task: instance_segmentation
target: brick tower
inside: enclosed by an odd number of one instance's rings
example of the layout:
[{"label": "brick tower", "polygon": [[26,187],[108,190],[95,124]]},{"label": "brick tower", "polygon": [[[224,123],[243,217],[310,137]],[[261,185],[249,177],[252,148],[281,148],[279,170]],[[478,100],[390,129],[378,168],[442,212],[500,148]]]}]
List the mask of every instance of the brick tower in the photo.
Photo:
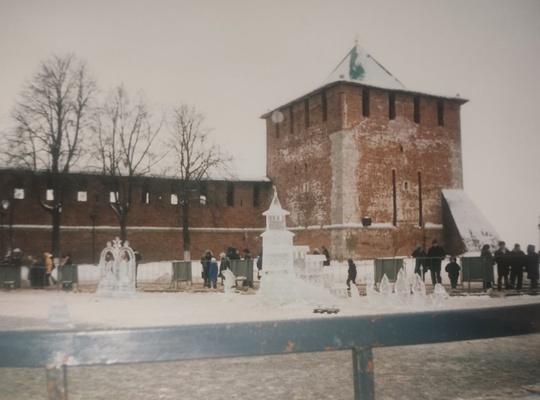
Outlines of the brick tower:
[{"label": "brick tower", "polygon": [[[460,114],[460,108],[467,100],[457,97],[443,97],[409,90],[357,44],[320,87],[261,116],[266,120],[267,140],[267,174],[281,194],[283,206],[291,212],[289,229],[295,232],[298,244],[307,244],[313,248],[326,244],[331,250],[331,255],[340,258],[354,257],[363,258],[408,255],[418,243],[428,244],[433,237],[444,241],[442,189],[463,189]],[[457,239],[457,252],[463,241]]]}]

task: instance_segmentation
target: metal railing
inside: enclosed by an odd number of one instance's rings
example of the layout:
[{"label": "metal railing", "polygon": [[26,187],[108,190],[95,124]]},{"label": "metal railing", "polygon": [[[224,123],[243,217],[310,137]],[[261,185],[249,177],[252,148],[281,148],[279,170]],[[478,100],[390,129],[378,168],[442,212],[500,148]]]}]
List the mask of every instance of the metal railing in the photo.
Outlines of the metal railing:
[{"label": "metal railing", "polygon": [[352,353],[354,394],[356,399],[375,399],[373,348],[449,342],[520,335],[540,332],[540,303],[524,305],[490,308],[350,317],[321,318],[315,319],[176,326],[103,330],[13,331],[0,332],[0,367],[46,367],[49,399],[67,399],[67,366],[103,365],[254,356],[329,351],[350,349]]}]

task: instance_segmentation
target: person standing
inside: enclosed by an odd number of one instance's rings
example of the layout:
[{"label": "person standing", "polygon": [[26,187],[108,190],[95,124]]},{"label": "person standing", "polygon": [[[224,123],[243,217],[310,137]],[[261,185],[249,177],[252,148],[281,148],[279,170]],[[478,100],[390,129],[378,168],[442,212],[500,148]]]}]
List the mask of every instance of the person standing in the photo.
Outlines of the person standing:
[{"label": "person standing", "polygon": [[137,282],[138,272],[138,268],[139,264],[142,259],[142,256],[138,250],[136,250],[134,251],[135,261],[135,285],[136,289],[138,286]]},{"label": "person standing", "polygon": [[52,258],[52,254],[48,252],[44,252],[43,256],[45,268],[45,286],[49,286],[50,285],[49,281],[51,280],[54,286],[55,284],[56,286],[56,281],[51,275],[54,266]]},{"label": "person standing", "polygon": [[510,285],[518,290],[522,290],[523,275],[524,269],[526,265],[526,261],[525,254],[521,249],[519,244],[515,244],[513,249],[510,253],[511,257]]},{"label": "person standing", "polygon": [[209,287],[214,288],[212,289],[217,289],[218,266],[216,259],[212,257],[210,261],[208,274],[209,276]]},{"label": "person standing", "polygon": [[[481,256],[484,260],[484,264],[485,276],[486,277],[491,275],[493,271],[493,266],[494,264],[493,257],[490,250],[490,244],[486,244],[482,247],[481,252]],[[491,289],[492,287],[492,282],[487,280],[484,283],[484,289]]]},{"label": "person standing", "polygon": [[230,261],[225,252],[222,252],[220,255],[220,272],[218,276],[222,279],[222,284],[223,282],[223,271],[224,271],[230,267]]},{"label": "person standing", "polygon": [[352,259],[348,259],[348,267],[349,265],[348,272],[348,277],[346,283],[349,291],[350,289],[350,284],[351,282],[356,285],[355,281],[357,276],[357,268],[355,264]]},{"label": "person standing", "polygon": [[262,248],[261,250],[258,257],[256,262],[257,270],[257,279],[260,280],[261,276],[261,272],[263,265],[263,253]]},{"label": "person standing", "polygon": [[415,265],[414,274],[419,274],[417,275],[421,276],[423,282],[425,280],[426,264],[427,264],[425,259],[426,255],[426,254],[423,249],[423,246],[419,244],[416,248],[411,255],[415,260]]},{"label": "person standing", "polygon": [[506,247],[504,241],[499,241],[498,245],[499,247],[494,254],[494,261],[497,265],[497,272],[498,276],[497,281],[497,287],[499,291],[502,290],[502,283],[504,279],[505,290],[510,288],[510,284],[508,280],[509,271],[511,260],[510,253]]},{"label": "person standing", "polygon": [[62,255],[61,266],[69,266],[73,265],[72,262],[71,254],[70,253],[66,253]]},{"label": "person standing", "polygon": [[442,261],[446,256],[445,252],[443,247],[439,246],[438,241],[433,239],[432,245],[428,251],[427,256],[429,260],[430,264],[432,284],[434,285],[438,283],[442,283],[441,274],[440,276],[441,271],[441,267]]},{"label": "person standing", "polygon": [[461,269],[457,261],[456,257],[452,256],[450,258],[450,262],[446,265],[445,270],[448,274],[451,284],[451,288],[453,289],[457,289],[457,284],[459,277],[460,273],[460,269]]},{"label": "person standing", "polygon": [[210,288],[210,278],[209,274],[210,264],[213,256],[211,251],[210,250],[206,250],[203,254],[203,255],[200,262],[201,262],[202,268],[202,277],[204,282],[202,287],[206,287]]},{"label": "person standing", "polygon": [[326,259],[323,264],[325,266],[329,266],[330,264],[330,255],[328,250],[323,244],[322,249],[322,253],[326,258]]},{"label": "person standing", "polygon": [[539,267],[539,263],[540,255],[535,252],[535,245],[528,245],[527,250],[526,260],[527,266],[527,276],[531,283],[531,289],[536,290],[538,287],[538,283],[540,272]]}]

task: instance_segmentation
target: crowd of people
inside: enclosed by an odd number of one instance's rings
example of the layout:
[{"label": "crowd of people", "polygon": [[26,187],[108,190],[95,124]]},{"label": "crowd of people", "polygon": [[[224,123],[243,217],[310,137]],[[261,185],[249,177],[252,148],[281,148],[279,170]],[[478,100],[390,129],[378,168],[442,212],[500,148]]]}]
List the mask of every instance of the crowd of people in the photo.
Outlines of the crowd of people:
[{"label": "crowd of people", "polygon": [[[484,265],[487,267],[497,266],[497,290],[503,290],[503,283],[505,290],[511,289],[522,290],[523,286],[524,273],[526,273],[526,277],[530,282],[531,289],[537,289],[540,271],[539,266],[540,254],[536,252],[535,245],[527,245],[527,253],[523,252],[519,244],[515,244],[512,250],[508,250],[504,241],[500,241],[496,250],[493,254],[489,244],[483,245],[480,256],[484,259]],[[446,256],[445,250],[439,245],[437,240],[433,240],[430,248],[426,253],[421,245],[417,246],[411,255],[415,260],[415,266],[414,273],[420,275],[424,281],[427,271],[430,272],[432,284],[441,283],[441,265]],[[456,289],[461,269],[455,256],[451,256],[450,261],[445,268],[451,283],[452,289]],[[491,289],[495,283],[488,280],[484,281],[484,289]]]},{"label": "crowd of people", "polygon": [[[231,264],[231,260],[249,260],[253,258],[249,249],[245,248],[242,255],[240,253],[235,247],[229,246],[226,251],[220,253],[220,261],[219,265],[211,250],[206,250],[203,254],[200,261],[202,268],[203,287],[217,289],[217,282],[218,278],[224,279],[223,275],[223,271],[230,268]],[[257,267],[259,271],[262,269],[262,252],[257,261]],[[252,284],[246,280],[243,284],[247,285]]]},{"label": "crowd of people", "polygon": [[10,251],[4,258],[2,262],[18,267],[24,266],[28,267],[29,271],[28,279],[29,279],[31,287],[43,287],[57,284],[56,280],[52,275],[52,273],[57,266],[67,266],[72,265],[71,254],[69,253],[64,253],[60,260],[54,260],[54,256],[48,251],[36,256],[29,255],[23,259],[22,252],[19,248],[15,248],[12,252]]}]

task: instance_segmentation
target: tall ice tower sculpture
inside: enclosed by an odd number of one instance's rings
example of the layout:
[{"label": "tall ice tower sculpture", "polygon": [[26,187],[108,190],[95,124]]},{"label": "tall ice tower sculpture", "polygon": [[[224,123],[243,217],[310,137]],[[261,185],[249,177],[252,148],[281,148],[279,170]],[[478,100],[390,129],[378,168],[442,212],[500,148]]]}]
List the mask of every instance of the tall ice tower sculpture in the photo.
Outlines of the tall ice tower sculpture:
[{"label": "tall ice tower sculpture", "polygon": [[263,241],[264,259],[263,276],[273,275],[283,275],[290,279],[294,276],[293,243],[294,234],[286,229],[286,216],[291,214],[282,208],[277,195],[277,192],[274,187],[274,195],[269,209],[262,214],[266,217],[266,230],[262,234]]},{"label": "tall ice tower sculpture", "polygon": [[282,208],[277,196],[277,192],[274,187],[274,195],[269,209],[262,214],[266,217],[266,230],[262,233],[263,243],[263,264],[261,281],[257,296],[259,300],[263,305],[270,306],[279,306],[293,302],[297,300],[299,295],[298,290],[298,283],[294,271],[294,253],[293,240],[294,234],[286,229],[286,217],[290,213]]}]

